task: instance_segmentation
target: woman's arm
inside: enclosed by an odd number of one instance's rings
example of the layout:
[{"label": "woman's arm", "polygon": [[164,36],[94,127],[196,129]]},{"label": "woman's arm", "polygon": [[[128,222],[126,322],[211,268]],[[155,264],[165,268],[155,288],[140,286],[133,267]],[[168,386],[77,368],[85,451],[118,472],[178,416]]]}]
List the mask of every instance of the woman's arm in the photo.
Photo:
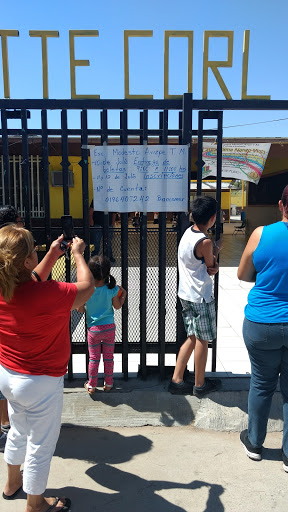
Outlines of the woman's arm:
[{"label": "woman's arm", "polygon": [[84,241],[76,236],[73,240],[72,251],[76,265],[77,269],[77,282],[75,283],[77,288],[77,294],[74,302],[70,310],[76,309],[84,305],[92,295],[94,291],[94,280],[93,276],[84,259],[83,254],[85,247]]},{"label": "woman's arm", "polygon": [[125,289],[123,287],[119,286],[120,291],[121,289],[121,294],[119,297],[118,295],[114,297],[113,296],[112,303],[114,308],[116,309],[120,309],[123,305],[124,302],[126,298],[127,293]]},{"label": "woman's arm", "polygon": [[239,266],[237,274],[239,280],[242,280],[248,282],[256,282],[256,271],[253,262],[253,254],[257,247],[259,243],[263,229],[263,225],[254,230],[250,237],[242,255]]},{"label": "woman's arm", "polygon": [[219,266],[217,260],[217,256],[220,249],[220,245],[218,248],[215,248],[211,239],[207,238],[200,241],[196,248],[196,254],[198,258],[204,258],[204,261],[207,267],[207,271],[210,276],[215,275],[219,270]]}]

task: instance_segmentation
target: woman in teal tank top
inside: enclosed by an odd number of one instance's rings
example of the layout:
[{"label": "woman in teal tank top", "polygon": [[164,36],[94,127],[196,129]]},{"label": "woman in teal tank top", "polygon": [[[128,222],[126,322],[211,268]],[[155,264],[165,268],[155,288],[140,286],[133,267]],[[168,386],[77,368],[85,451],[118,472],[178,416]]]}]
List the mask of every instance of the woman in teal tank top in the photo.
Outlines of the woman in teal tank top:
[{"label": "woman in teal tank top", "polygon": [[243,335],[251,363],[251,377],[248,401],[248,429],[241,432],[240,439],[247,455],[254,460],[261,460],[262,454],[262,446],[266,436],[267,426],[273,395],[276,389],[280,374],[280,388],[283,399],[283,435],[282,454],[284,471],[288,472],[288,184],[283,191],[279,206],[282,217],[282,221],[266,226],[257,227],[252,234],[243,253],[238,270],[238,279],[255,283],[248,296],[248,303],[245,309],[245,317],[243,325]]}]

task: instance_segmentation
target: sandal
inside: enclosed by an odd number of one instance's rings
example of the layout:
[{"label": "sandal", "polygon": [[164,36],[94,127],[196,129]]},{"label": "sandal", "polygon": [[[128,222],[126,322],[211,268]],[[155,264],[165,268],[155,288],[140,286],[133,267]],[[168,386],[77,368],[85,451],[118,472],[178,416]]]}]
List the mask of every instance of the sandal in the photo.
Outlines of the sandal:
[{"label": "sandal", "polygon": [[89,381],[87,381],[84,383],[84,387],[88,393],[88,394],[92,395],[91,394],[95,393],[96,389],[96,388],[91,386],[89,383]]},{"label": "sandal", "polygon": [[103,390],[106,392],[110,392],[113,387],[113,383],[112,385],[108,385],[105,383],[104,382]]},{"label": "sandal", "polygon": [[[70,510],[71,504],[71,500],[67,498],[65,498],[65,505],[63,505],[60,509],[59,507],[57,512],[61,512],[61,511],[65,512],[69,512]],[[49,506],[49,508],[44,512],[52,512],[53,509],[56,508],[58,503],[61,499],[61,498],[55,496],[51,496],[56,499],[55,500],[53,504]]]},{"label": "sandal", "polygon": [[13,500],[18,494],[22,489],[22,485],[21,484],[20,488],[19,488],[11,495],[6,495],[3,491],[2,496],[5,500]]}]

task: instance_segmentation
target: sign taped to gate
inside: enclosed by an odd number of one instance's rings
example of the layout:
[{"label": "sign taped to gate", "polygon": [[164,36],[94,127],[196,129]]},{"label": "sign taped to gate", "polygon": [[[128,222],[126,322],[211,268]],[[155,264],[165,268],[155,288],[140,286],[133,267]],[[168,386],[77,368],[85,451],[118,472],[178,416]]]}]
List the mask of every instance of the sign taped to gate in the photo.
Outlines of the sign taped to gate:
[{"label": "sign taped to gate", "polygon": [[[222,178],[232,178],[251,182],[258,184],[262,174],[271,144],[267,143],[236,144],[224,143],[222,146]],[[202,170],[202,178],[205,178],[211,175],[213,176],[217,176],[217,144],[203,143],[203,150],[202,157],[205,164]]]},{"label": "sign taped to gate", "polygon": [[188,146],[184,145],[124,145],[120,146],[89,146],[92,172],[94,208],[100,211],[110,211],[124,213],[137,211],[142,212],[156,212],[187,211],[188,205]]}]

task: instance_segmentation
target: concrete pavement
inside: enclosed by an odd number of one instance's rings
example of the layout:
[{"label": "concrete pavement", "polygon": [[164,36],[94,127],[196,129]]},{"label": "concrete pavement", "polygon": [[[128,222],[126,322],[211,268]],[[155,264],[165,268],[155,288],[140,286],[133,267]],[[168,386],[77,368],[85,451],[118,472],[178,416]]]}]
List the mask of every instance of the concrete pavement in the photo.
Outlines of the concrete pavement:
[{"label": "concrete pavement", "polygon": [[[247,458],[239,441],[239,433],[204,431],[190,426],[170,428],[151,427],[131,428],[111,428],[63,427],[52,463],[46,495],[67,495],[72,501],[72,512],[97,512],[101,510],[108,512],[179,512],[267,512],[273,511],[282,512],[287,511],[287,490],[288,474],[283,471],[281,459],[281,433],[267,434],[262,462],[254,462]],[[0,498],[0,512],[25,512],[25,496],[22,492],[13,502],[6,501]],[[2,455],[0,455],[0,487],[2,490],[6,477],[5,466]]]},{"label": "concrete pavement", "polygon": [[[200,400],[190,395],[184,396],[171,395],[167,392],[168,380],[160,381],[155,377],[150,377],[145,381],[133,377],[127,382],[116,376],[114,392],[104,393],[100,387],[95,395],[89,396],[83,387],[83,381],[65,382],[61,435],[52,462],[46,495],[66,495],[72,499],[72,512],[98,511],[115,512],[238,512],[286,511],[288,475],[282,468],[281,452],[282,436],[282,403],[279,391],[275,393],[269,424],[269,429],[261,462],[254,462],[247,458],[239,440],[239,431],[247,427],[247,399],[249,383],[249,377],[227,378],[224,373],[222,390]],[[0,498],[0,512],[25,512],[25,496],[22,492],[12,503]],[[2,454],[0,454],[0,490],[5,485],[6,469]]]}]

